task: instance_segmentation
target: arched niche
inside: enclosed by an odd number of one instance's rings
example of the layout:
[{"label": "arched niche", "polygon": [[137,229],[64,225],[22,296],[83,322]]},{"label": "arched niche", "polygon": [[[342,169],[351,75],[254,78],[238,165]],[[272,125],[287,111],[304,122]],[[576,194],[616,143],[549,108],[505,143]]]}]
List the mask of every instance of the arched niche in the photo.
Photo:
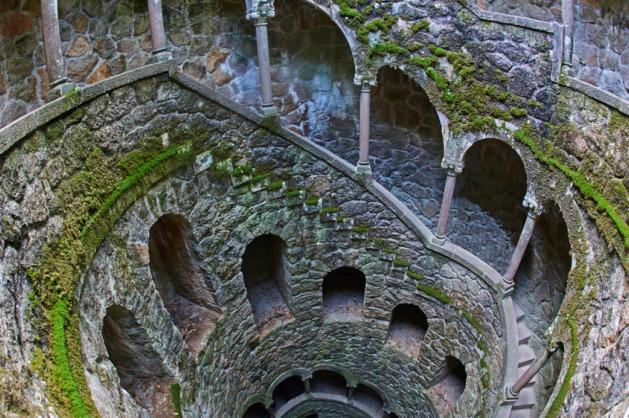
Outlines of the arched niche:
[{"label": "arched niche", "polygon": [[313,372],[310,382],[311,392],[332,395],[347,396],[347,382],[342,374],[329,370],[318,370]]},{"label": "arched niche", "polygon": [[245,412],[242,417],[245,418],[271,418],[271,417],[266,407],[261,403],[255,403],[248,408]]},{"label": "arched niche", "polygon": [[[512,298],[515,308],[520,349],[518,374],[522,373],[538,355],[546,349],[547,344],[545,333],[556,317],[564,298],[568,279],[572,264],[571,252],[568,231],[561,212],[556,203],[549,201],[544,203],[544,212],[537,219],[533,233],[523,260],[515,277],[515,283]],[[531,389],[536,392],[537,404],[543,407],[547,402],[560,372],[562,356],[555,354],[534,379]],[[540,408],[532,413],[542,412]]]},{"label": "arched niche", "polygon": [[273,410],[277,411],[289,401],[305,393],[306,392],[305,383],[300,375],[293,375],[285,379],[279,384],[275,388],[273,392]]},{"label": "arched niche", "polygon": [[359,321],[363,316],[364,297],[366,281],[365,275],[358,269],[350,267],[341,267],[327,274],[323,280],[322,293],[324,320],[329,321]]},{"label": "arched niche", "polygon": [[290,294],[287,273],[285,266],[285,259],[286,243],[279,237],[272,234],[265,234],[254,239],[247,246],[242,257],[242,272],[248,300],[250,304],[256,324],[261,331],[267,331],[292,319],[292,313],[289,302]]},{"label": "arched niche", "polygon": [[371,129],[370,156],[375,179],[382,184],[401,200],[430,227],[437,220],[446,173],[441,166],[444,149],[441,123],[436,110],[425,91],[413,80],[401,70],[388,66],[379,68],[377,76],[377,85],[371,89]]},{"label": "arched niche", "polygon": [[204,278],[195,266],[193,254],[190,226],[184,217],[176,214],[166,214],[159,218],[151,228],[149,234],[149,253],[152,276],[157,289],[174,323],[178,327],[191,350],[197,352],[201,347],[206,337],[214,329],[216,321],[220,315],[220,310],[216,305],[213,294],[206,284]]},{"label": "arched niche", "polygon": [[411,304],[400,304],[395,307],[392,313],[386,344],[413,358],[418,358],[420,353],[422,343],[425,335],[428,329],[428,324],[426,316],[418,306]]},{"label": "arched niche", "polygon": [[476,142],[464,153],[464,168],[462,173],[458,175],[451,215],[451,223],[448,236],[452,242],[466,249],[488,263],[498,271],[505,271],[518,239],[526,217],[526,211],[522,204],[527,188],[527,177],[524,165],[520,157],[513,148],[503,141],[489,138]]},{"label": "arched niche", "polygon": [[150,339],[145,329],[140,326],[135,317],[129,310],[118,305],[112,305],[107,310],[104,318],[102,331],[103,339],[109,358],[116,370],[120,380],[121,387],[131,395],[139,405],[148,410],[152,417],[163,418],[175,416],[171,401],[170,390],[174,380],[171,374],[167,371],[159,354],[152,348]]},{"label": "arched niche", "polygon": [[359,384],[353,391],[352,400],[353,402],[361,404],[366,409],[372,412],[374,416],[382,416],[383,412],[384,401],[378,391],[374,389],[369,386],[363,384]]},{"label": "arched niche", "polygon": [[444,413],[452,409],[463,392],[466,385],[467,375],[465,367],[461,361],[452,356],[447,356],[433,379],[428,390],[431,398],[437,410]]}]

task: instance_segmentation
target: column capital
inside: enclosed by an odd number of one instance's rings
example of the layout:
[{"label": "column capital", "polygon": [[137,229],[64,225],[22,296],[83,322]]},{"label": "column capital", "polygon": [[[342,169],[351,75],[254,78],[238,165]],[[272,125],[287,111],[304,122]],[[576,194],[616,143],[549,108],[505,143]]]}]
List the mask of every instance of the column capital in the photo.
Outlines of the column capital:
[{"label": "column capital", "polygon": [[246,0],[246,4],[247,8],[246,17],[249,20],[255,20],[255,25],[262,24],[267,24],[268,19],[275,17],[274,0]]},{"label": "column capital", "polygon": [[375,87],[377,84],[377,78],[370,75],[362,74],[355,74],[354,79],[354,84],[358,86],[361,86],[362,89],[370,89],[371,87]]},{"label": "column capital", "polygon": [[522,205],[528,209],[528,216],[535,218],[539,217],[544,211],[543,205],[538,204],[534,197],[527,193],[524,198]]},{"label": "column capital", "polygon": [[441,164],[442,168],[443,168],[449,171],[447,172],[452,172],[456,174],[458,174],[462,173],[464,167],[464,163],[463,162],[455,161],[447,159],[443,159]]}]

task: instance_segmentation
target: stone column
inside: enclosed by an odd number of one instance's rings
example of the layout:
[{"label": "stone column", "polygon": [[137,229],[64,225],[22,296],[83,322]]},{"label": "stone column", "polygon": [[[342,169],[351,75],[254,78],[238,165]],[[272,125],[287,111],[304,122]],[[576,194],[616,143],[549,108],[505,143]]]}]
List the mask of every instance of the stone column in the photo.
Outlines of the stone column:
[{"label": "stone column", "polygon": [[447,174],[442,201],[435,236],[435,242],[442,243],[446,240],[447,225],[449,220],[453,197],[456,184],[456,176],[463,171],[463,163],[445,160],[442,163],[442,167],[447,170]]},{"label": "stone column", "polygon": [[67,92],[73,88],[72,84],[68,83],[65,71],[65,65],[61,48],[58,12],[58,5],[57,0],[41,0],[41,17],[45,56],[50,88],[49,98],[55,98]]},{"label": "stone column", "polygon": [[158,57],[158,61],[163,61],[171,59],[172,55],[167,50],[166,36],[164,26],[163,19],[162,0],[148,0],[148,9],[152,46],[152,53]]},{"label": "stone column", "polygon": [[514,284],[514,278],[523,258],[535,227],[536,221],[543,211],[535,202],[527,197],[526,196],[523,205],[529,209],[525,223],[522,230],[517,244],[512,255],[509,265],[503,277],[503,283],[507,289],[512,288]]},{"label": "stone column", "polygon": [[261,92],[262,110],[265,115],[277,115],[277,110],[274,105],[273,101],[271,84],[270,61],[268,35],[268,19],[275,16],[274,4],[272,0],[247,0],[247,19],[255,21],[257,49],[261,86]]},{"label": "stone column", "polygon": [[370,111],[371,89],[371,84],[367,81],[363,79],[360,79],[361,93],[360,91],[359,126],[359,158],[357,166],[357,172],[371,177],[372,172],[369,160],[370,123]]},{"label": "stone column", "polygon": [[566,64],[572,65],[573,47],[574,23],[574,0],[562,0],[562,21],[565,26],[564,39],[564,55],[563,59]]},{"label": "stone column", "polygon": [[517,380],[514,385],[507,389],[507,399],[517,399],[521,390],[525,388],[533,377],[536,375],[557,350],[557,346],[552,349],[546,348],[543,353],[539,356],[531,366],[527,369],[524,372]]}]

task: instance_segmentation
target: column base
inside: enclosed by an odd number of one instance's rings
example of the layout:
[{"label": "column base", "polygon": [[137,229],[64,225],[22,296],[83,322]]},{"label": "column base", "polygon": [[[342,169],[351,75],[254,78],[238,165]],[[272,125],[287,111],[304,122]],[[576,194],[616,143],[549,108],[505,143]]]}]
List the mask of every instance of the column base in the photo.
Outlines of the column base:
[{"label": "column base", "polygon": [[444,245],[447,239],[447,236],[445,235],[442,236],[438,235],[434,235],[431,241],[433,243],[439,245]]},{"label": "column base", "polygon": [[372,171],[371,166],[369,162],[358,162],[356,169],[356,172],[360,175],[370,179],[372,178]]},{"label": "column base", "polygon": [[279,117],[279,113],[275,105],[271,104],[272,105],[262,105],[261,108],[263,116],[268,117]]},{"label": "column base", "polygon": [[173,59],[172,54],[172,52],[166,49],[162,49],[158,50],[154,50],[152,51],[153,57],[148,61],[151,63],[157,63],[170,61]]},{"label": "column base", "polygon": [[76,87],[74,83],[68,82],[66,78],[51,83],[50,88],[46,96],[46,101],[49,102],[57,99],[73,91]]},{"label": "column base", "polygon": [[504,396],[504,400],[503,404],[508,405],[513,405],[519,398],[519,393],[514,393],[511,386],[507,386],[509,387],[505,387]]}]

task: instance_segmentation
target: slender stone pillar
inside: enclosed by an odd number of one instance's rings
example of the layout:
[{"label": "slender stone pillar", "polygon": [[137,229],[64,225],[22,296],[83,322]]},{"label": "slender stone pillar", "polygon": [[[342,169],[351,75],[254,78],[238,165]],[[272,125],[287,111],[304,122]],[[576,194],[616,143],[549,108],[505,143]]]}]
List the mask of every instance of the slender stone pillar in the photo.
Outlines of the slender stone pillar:
[{"label": "slender stone pillar", "polygon": [[370,125],[370,111],[371,87],[369,83],[363,80],[361,83],[360,103],[359,138],[359,158],[357,166],[357,171],[365,175],[370,176],[372,173],[369,158]]},{"label": "slender stone pillar", "polygon": [[537,218],[540,216],[543,211],[536,203],[526,197],[522,205],[529,208],[528,214],[517,244],[512,255],[509,265],[503,277],[503,284],[508,288],[513,287],[515,276],[523,258],[534,230]]},{"label": "slender stone pillar", "polygon": [[521,390],[525,388],[533,377],[538,374],[538,373],[546,363],[558,349],[556,346],[552,349],[545,349],[544,351],[535,361],[529,368],[525,370],[523,374],[518,378],[514,385],[507,389],[507,399],[517,399]]},{"label": "slender stone pillar", "polygon": [[152,49],[152,53],[157,56],[159,61],[164,61],[172,58],[171,53],[167,51],[167,46],[166,37],[163,20],[162,0],[148,0],[148,7],[149,21],[151,33]]},{"label": "slender stone pillar", "polygon": [[564,55],[563,59],[566,64],[572,65],[573,47],[574,25],[574,0],[562,0],[562,21],[565,26],[564,39]]},{"label": "slender stone pillar", "polygon": [[354,392],[356,387],[350,386],[348,387],[347,388],[347,398],[350,403],[353,399]]},{"label": "slender stone pillar", "polygon": [[67,80],[64,61],[61,46],[58,13],[58,5],[57,0],[41,0],[41,16],[44,47],[47,71],[48,73],[50,90],[49,94],[50,98],[54,98],[71,90],[72,86]]},{"label": "slender stone pillar", "polygon": [[272,96],[270,60],[268,36],[268,19],[275,16],[274,4],[272,0],[247,0],[247,19],[255,21],[258,59],[261,85],[261,92],[262,110],[265,115],[277,115],[277,110],[274,105]]},{"label": "slender stone pillar", "polygon": [[453,197],[456,184],[456,176],[462,172],[464,164],[456,162],[445,160],[442,163],[442,167],[447,170],[447,174],[439,217],[435,235],[435,241],[440,243],[444,242],[446,238],[447,226],[449,220]]}]

